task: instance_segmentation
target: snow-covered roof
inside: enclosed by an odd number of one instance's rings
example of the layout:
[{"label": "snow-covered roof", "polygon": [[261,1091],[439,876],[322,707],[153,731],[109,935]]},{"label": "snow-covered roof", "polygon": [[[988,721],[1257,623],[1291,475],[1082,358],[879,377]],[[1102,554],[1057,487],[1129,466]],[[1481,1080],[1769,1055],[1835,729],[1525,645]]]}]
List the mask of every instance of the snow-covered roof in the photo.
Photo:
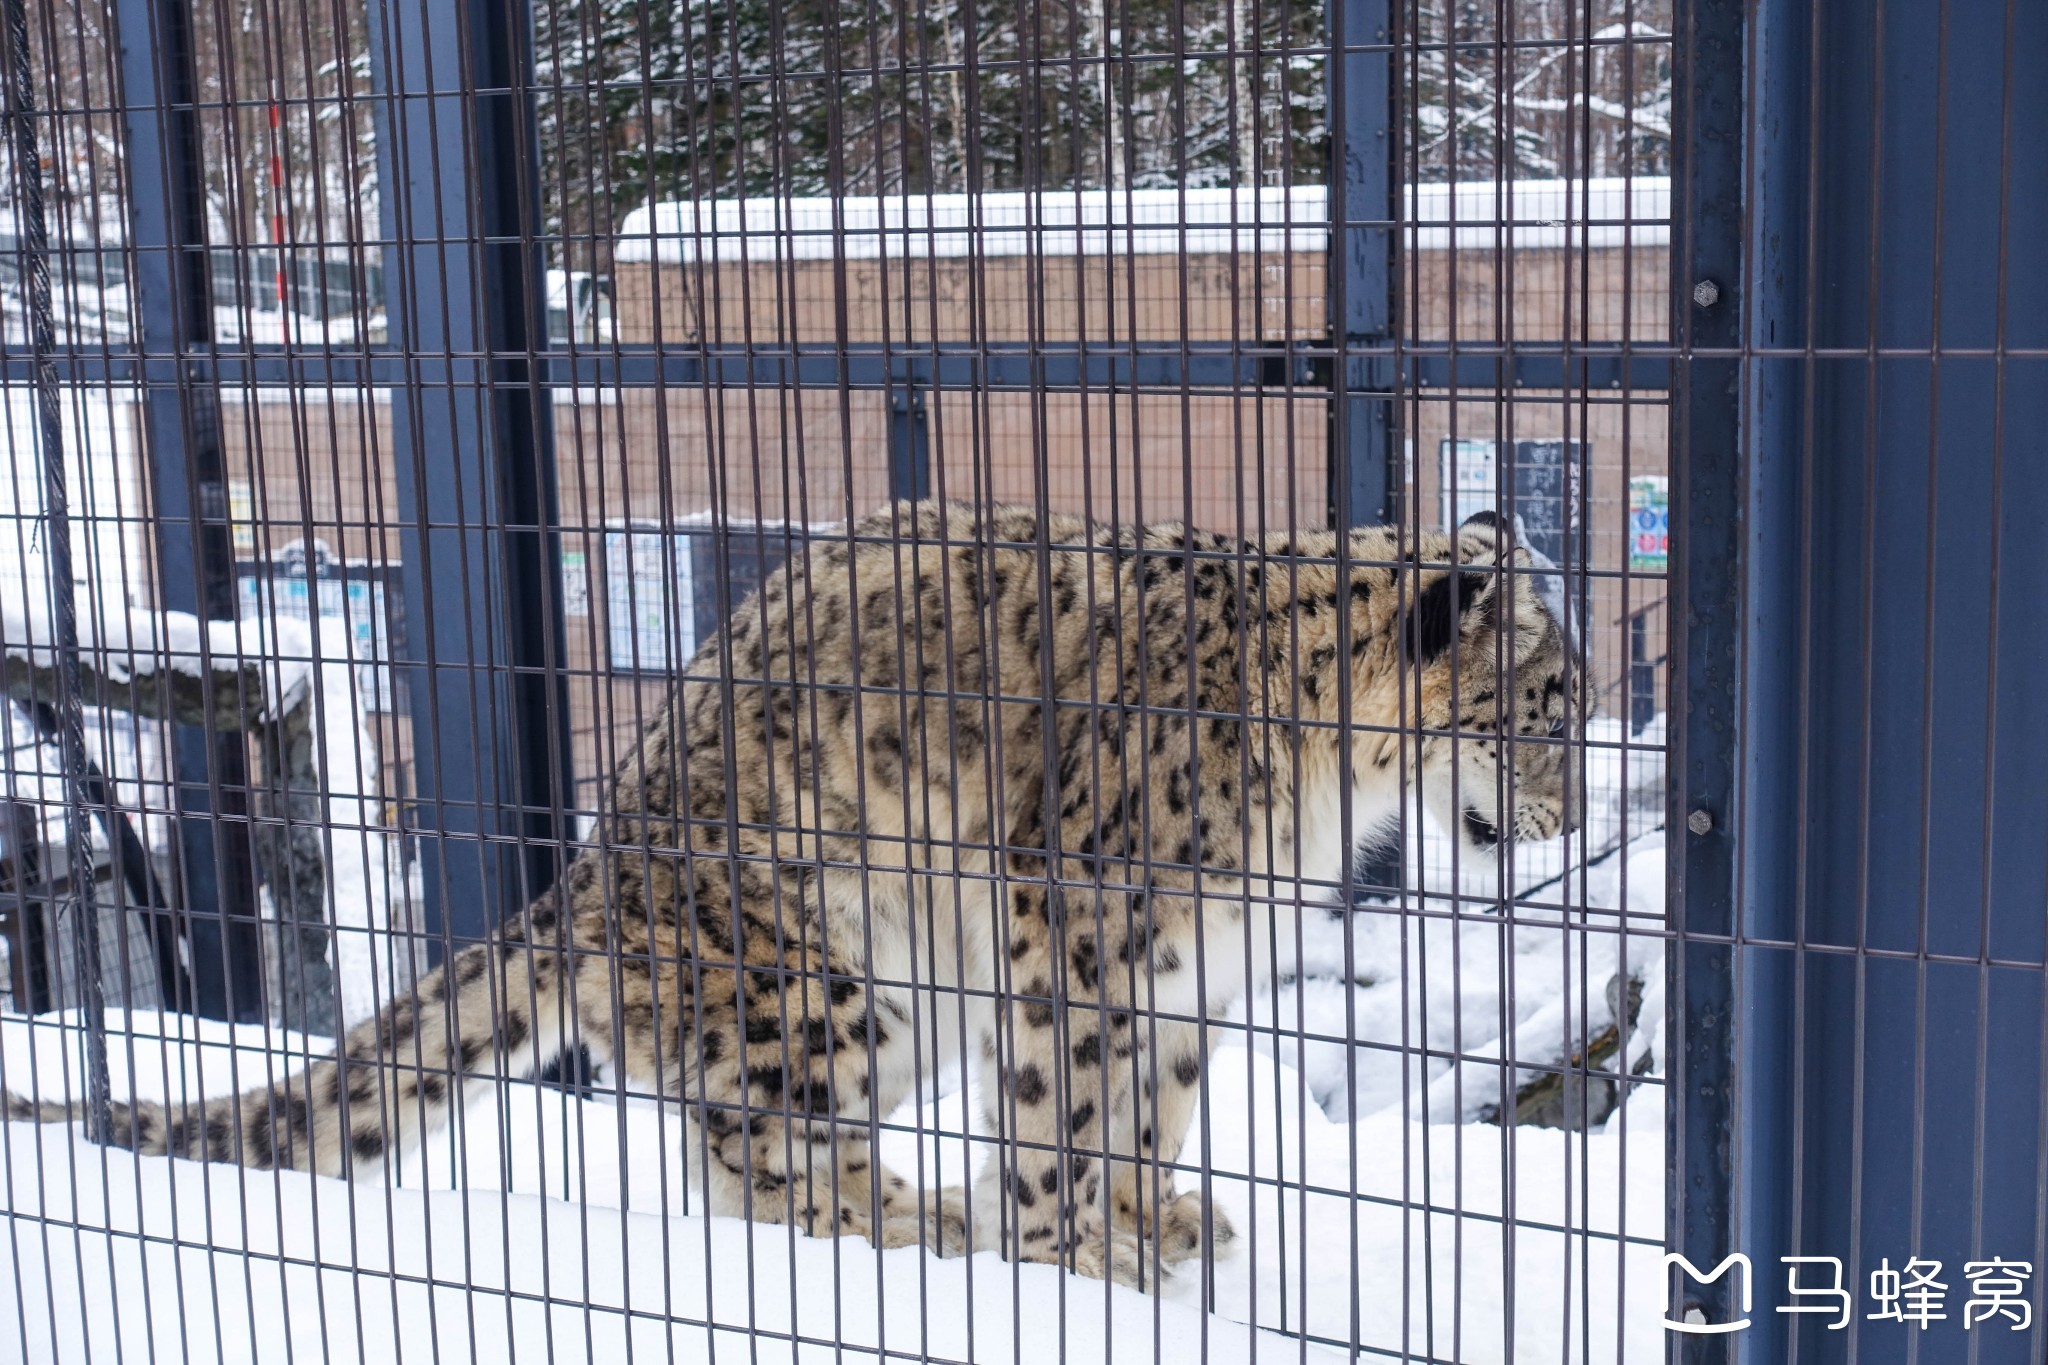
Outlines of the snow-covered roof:
[{"label": "snow-covered roof", "polygon": [[1322,186],[1266,189],[1108,190],[800,198],[662,202],[634,210],[623,221],[615,259],[646,262],[656,242],[663,261],[853,259],[916,257],[1213,253],[1233,250],[1278,252],[1291,243],[1296,250],[1321,251],[1328,211]]},{"label": "snow-covered roof", "polygon": [[1667,176],[1565,180],[1477,181],[1410,186],[1406,216],[1411,250],[1443,250],[1451,245],[1454,231],[1458,248],[1611,248],[1668,244],[1671,207],[1670,182]]},{"label": "snow-covered roof", "polygon": [[[767,262],[800,260],[1157,254],[1322,252],[1328,237],[1330,209],[1326,186],[1288,188],[1097,190],[1015,193],[727,199],[661,202],[632,210],[623,220],[614,254],[618,262]],[[1426,184],[1408,187],[1402,218],[1411,250],[1442,250],[1455,241],[1460,248],[1658,245],[1668,241],[1669,180],[1661,177]]]}]

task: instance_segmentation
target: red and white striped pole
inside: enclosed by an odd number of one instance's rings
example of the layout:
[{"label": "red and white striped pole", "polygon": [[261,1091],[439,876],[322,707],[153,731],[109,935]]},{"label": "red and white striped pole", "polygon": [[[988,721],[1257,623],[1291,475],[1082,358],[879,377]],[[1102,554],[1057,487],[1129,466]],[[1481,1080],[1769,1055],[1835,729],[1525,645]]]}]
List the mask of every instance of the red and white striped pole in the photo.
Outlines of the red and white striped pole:
[{"label": "red and white striped pole", "polygon": [[281,116],[276,84],[273,79],[268,107],[270,139],[269,165],[273,208],[271,216],[271,233],[276,256],[275,286],[282,326],[290,313],[286,277],[285,243],[286,213],[281,147]]}]

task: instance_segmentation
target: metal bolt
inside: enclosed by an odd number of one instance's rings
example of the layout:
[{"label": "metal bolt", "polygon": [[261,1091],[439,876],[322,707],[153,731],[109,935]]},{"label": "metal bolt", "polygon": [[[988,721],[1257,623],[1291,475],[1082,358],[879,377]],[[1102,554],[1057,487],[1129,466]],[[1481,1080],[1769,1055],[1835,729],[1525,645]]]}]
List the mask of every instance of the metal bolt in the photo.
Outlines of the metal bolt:
[{"label": "metal bolt", "polygon": [[1691,813],[1687,821],[1687,826],[1693,834],[1703,836],[1711,832],[1713,828],[1713,819],[1710,813],[1704,809],[1698,809]]},{"label": "metal bolt", "polygon": [[1718,301],[1720,294],[1719,286],[1710,279],[1704,279],[1696,283],[1692,291],[1692,297],[1696,305],[1704,309],[1713,307]]}]

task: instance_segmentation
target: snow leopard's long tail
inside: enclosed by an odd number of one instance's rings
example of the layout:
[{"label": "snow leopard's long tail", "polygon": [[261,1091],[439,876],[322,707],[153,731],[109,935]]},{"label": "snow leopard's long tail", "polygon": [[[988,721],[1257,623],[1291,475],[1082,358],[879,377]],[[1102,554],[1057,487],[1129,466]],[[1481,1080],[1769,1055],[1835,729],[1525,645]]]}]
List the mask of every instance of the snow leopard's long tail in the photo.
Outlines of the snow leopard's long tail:
[{"label": "snow leopard's long tail", "polygon": [[[573,1043],[573,1024],[561,1007],[561,962],[554,948],[532,943],[535,936],[552,942],[557,924],[556,893],[551,891],[500,932],[499,940],[466,948],[418,982],[413,994],[396,1000],[348,1032],[338,1059],[323,1060],[267,1085],[189,1105],[114,1102],[110,1145],[146,1154],[337,1175],[440,1128],[459,1093],[472,1083],[528,1073],[551,1062]],[[86,1117],[86,1104],[39,1101],[8,1092],[4,1111],[9,1121],[66,1122]]]}]

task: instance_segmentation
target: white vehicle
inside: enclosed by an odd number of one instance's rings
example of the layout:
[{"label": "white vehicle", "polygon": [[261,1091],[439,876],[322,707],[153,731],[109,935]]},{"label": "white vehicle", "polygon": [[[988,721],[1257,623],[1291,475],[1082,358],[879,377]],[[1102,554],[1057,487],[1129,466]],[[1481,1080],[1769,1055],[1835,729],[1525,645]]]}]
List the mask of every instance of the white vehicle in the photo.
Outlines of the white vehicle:
[{"label": "white vehicle", "polygon": [[610,278],[589,272],[548,269],[546,276],[547,339],[550,343],[575,342],[588,345],[605,345],[616,341],[616,323],[613,288]]}]

